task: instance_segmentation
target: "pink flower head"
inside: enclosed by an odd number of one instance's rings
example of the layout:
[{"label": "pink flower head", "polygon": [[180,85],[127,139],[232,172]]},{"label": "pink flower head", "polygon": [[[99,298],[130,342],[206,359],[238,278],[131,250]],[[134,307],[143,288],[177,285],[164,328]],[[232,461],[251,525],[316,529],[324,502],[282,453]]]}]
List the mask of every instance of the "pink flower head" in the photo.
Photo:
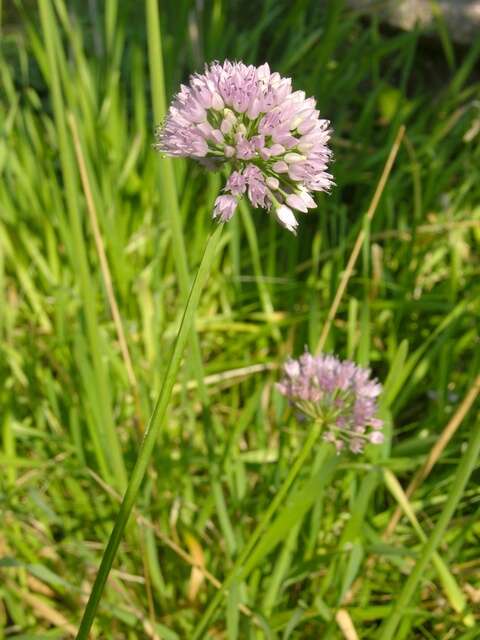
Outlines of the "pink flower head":
[{"label": "pink flower head", "polygon": [[360,453],[366,443],[381,444],[384,439],[382,431],[383,423],[377,416],[378,409],[377,399],[382,390],[381,384],[370,377],[370,370],[361,367],[349,361],[341,361],[333,355],[313,356],[306,351],[299,359],[290,359],[284,364],[282,380],[277,384],[278,390],[306,415],[316,420],[320,420],[324,429],[324,439],[336,446],[338,452],[346,446],[354,453]]},{"label": "pink flower head", "polygon": [[215,201],[214,207],[213,218],[219,218],[220,221],[225,222],[229,220],[233,215],[237,206],[237,200],[234,196],[230,195],[222,195],[217,197]]},{"label": "pink flower head", "polygon": [[[330,122],[321,118],[314,99],[306,97],[303,91],[292,91],[291,79],[271,72],[267,63],[259,67],[226,60],[223,64],[216,62],[206,66],[204,73],[191,75],[188,87],[182,85],[170,107],[164,124],[156,132],[156,149],[168,155],[194,158],[208,167],[228,166],[232,171],[223,191],[239,199],[246,195],[254,207],[273,209],[280,224],[294,233],[298,225],[292,209],[304,213],[317,206],[311,194],[316,191],[328,191],[334,182],[327,170],[332,156],[328,144],[331,135]],[[213,215],[223,221],[230,218],[220,214],[217,203]],[[226,199],[220,202],[226,208]]]}]

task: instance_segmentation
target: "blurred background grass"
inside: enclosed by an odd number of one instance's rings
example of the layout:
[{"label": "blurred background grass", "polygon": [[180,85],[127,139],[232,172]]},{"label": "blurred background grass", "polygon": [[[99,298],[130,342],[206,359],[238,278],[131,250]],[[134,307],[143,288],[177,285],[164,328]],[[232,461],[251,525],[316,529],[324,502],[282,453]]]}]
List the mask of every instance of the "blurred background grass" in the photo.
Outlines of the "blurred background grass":
[{"label": "blurred background grass", "polygon": [[[383,410],[391,436],[382,451],[342,462],[332,484],[312,497],[311,508],[294,522],[280,523],[282,539],[260,556],[240,589],[233,589],[210,627],[211,638],[352,638],[337,612],[344,609],[359,638],[375,638],[443,508],[471,432],[479,428],[478,403],[466,414],[430,474],[405,504],[419,520],[402,518],[386,539],[383,533],[402,495],[393,490],[395,476],[406,488],[479,375],[480,116],[479,41],[466,48],[455,48],[442,28],[437,39],[393,30],[360,17],[339,2],[294,1],[251,4],[226,0],[160,2],[164,79],[161,73],[155,2],[2,2],[0,65],[0,515],[0,638],[61,638],[73,636],[118,507],[118,493],[124,487],[177,330],[189,276],[182,261],[183,246],[192,273],[199,263],[221,179],[185,161],[168,164],[152,151],[153,130],[176,87],[207,61],[228,57],[256,64],[266,61],[317,100],[322,115],[333,121],[336,187],[331,196],[320,195],[318,211],[304,217],[296,239],[260,211],[244,212],[225,227],[222,248],[195,321],[204,372],[192,340],[172,402],[167,430],[161,435],[137,511],[105,591],[93,638],[190,638],[202,613],[223,578],[285,476],[306,434],[273,388],[279,364],[288,355],[315,348],[332,299],[399,126],[406,124],[405,137],[325,348],[369,366],[389,387]],[[443,569],[428,565],[394,638],[478,638],[480,589],[478,469],[466,488],[440,548]],[[111,313],[112,299],[98,255],[98,238],[102,240],[131,361],[130,367]],[[302,473],[306,478],[317,472],[323,453],[321,448]],[[169,190],[165,174],[175,173],[176,192]]]}]

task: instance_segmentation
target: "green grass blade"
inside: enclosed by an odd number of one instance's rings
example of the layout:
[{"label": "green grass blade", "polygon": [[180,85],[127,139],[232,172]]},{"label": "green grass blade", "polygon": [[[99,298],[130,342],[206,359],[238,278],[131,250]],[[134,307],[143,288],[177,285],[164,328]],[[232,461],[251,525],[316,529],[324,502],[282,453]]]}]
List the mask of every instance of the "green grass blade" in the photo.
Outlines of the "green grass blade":
[{"label": "green grass blade", "polygon": [[102,346],[98,330],[98,320],[95,307],[94,293],[95,289],[89,271],[86,248],[81,224],[80,211],[77,193],[76,174],[73,153],[67,132],[66,117],[57,64],[59,40],[50,0],[46,0],[39,3],[41,23],[44,35],[48,59],[54,115],[60,150],[60,157],[71,224],[75,259],[84,306],[87,330],[98,388],[98,408],[102,415],[102,423],[104,431],[103,440],[108,442],[106,453],[111,463],[113,473],[120,488],[124,489],[128,483],[118,435],[113,422],[110,394]]},{"label": "green grass blade", "polygon": [[270,521],[285,498],[316,443],[319,436],[320,428],[320,424],[313,424],[310,428],[310,430],[302,448],[290,469],[290,470],[274,498],[237,558],[233,567],[224,581],[222,588],[217,593],[206,610],[195,630],[192,640],[197,640],[202,637],[211,618],[220,604],[224,593],[234,581],[236,581],[240,572],[244,575],[246,560],[264,534],[268,536]]},{"label": "green grass blade", "polygon": [[378,640],[389,640],[394,637],[397,628],[415,592],[427,566],[440,543],[445,532],[463,494],[466,485],[475,467],[480,451],[480,429],[478,423],[473,429],[470,441],[460,461],[446,502],[439,518],[428,540],[420,551],[419,558],[396,601],[392,612],[382,625],[378,634]]},{"label": "green grass blade", "polygon": [[[439,554],[436,551],[432,556],[432,560],[444,589],[446,595],[451,605],[456,612],[461,613],[465,610],[467,604],[466,599],[462,591],[448,567]],[[408,518],[422,543],[427,543],[427,538],[421,526],[409,501],[395,475],[389,470],[385,468],[384,473],[385,483],[401,507],[403,511]]]},{"label": "green grass blade", "polygon": [[203,258],[194,281],[184,313],[173,351],[165,374],[161,391],[146,430],[136,463],[130,477],[125,495],[107,546],[103,555],[100,567],[81,622],[77,636],[77,640],[87,640],[103,590],[142,482],[159,433],[166,420],[167,409],[184,351],[194,319],[201,293],[209,275],[222,229],[222,225],[218,225],[208,239]]}]

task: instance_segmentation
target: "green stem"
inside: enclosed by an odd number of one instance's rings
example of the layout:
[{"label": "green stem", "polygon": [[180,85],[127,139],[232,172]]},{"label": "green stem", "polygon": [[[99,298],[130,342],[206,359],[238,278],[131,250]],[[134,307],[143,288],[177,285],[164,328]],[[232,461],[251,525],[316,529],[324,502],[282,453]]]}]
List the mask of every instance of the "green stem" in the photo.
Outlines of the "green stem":
[{"label": "green stem", "polygon": [[[178,203],[177,191],[172,158],[165,158],[159,164],[159,172],[164,210],[172,238],[172,247],[181,300],[185,302],[189,294],[191,280],[189,271],[184,233]],[[166,113],[165,82],[160,17],[158,0],[146,0],[146,18],[148,41],[148,50],[153,110],[156,123],[161,123]],[[204,379],[204,370],[199,340],[196,332],[193,328],[190,335],[190,352],[189,365],[198,384],[198,392],[204,413],[203,423],[205,440],[210,460],[214,459],[214,430],[215,418],[210,409],[210,399]],[[234,538],[233,529],[227,512],[224,506],[225,500],[218,472],[218,465],[211,465],[210,473],[216,507],[219,517],[220,526],[231,551]]]},{"label": "green stem", "polygon": [[101,564],[81,622],[77,636],[77,640],[86,640],[95,616],[103,590],[143,479],[160,430],[165,423],[168,405],[186,344],[189,337],[201,292],[208,278],[223,225],[219,225],[209,236],[201,263],[191,289],[177,337],[166,371],[161,391],[144,435],[143,441],[122,502],[113,530],[102,558]]},{"label": "green stem", "polygon": [[441,541],[462,496],[466,485],[470,476],[473,471],[480,452],[480,429],[478,423],[473,429],[473,434],[464,454],[458,466],[455,478],[443,510],[429,539],[419,553],[419,558],[413,570],[407,580],[390,615],[385,621],[379,631],[378,640],[390,640],[395,637],[395,633],[398,625],[415,592],[427,565],[431,561],[432,557]]},{"label": "green stem", "polygon": [[234,581],[240,577],[246,577],[241,575],[244,563],[267,527],[274,514],[283,501],[306,460],[310,454],[318,438],[322,425],[318,422],[313,425],[303,446],[300,453],[275,497],[259,523],[253,532],[224,582],[222,588],[218,590],[216,594],[196,628],[191,640],[197,640],[204,637],[204,632],[211,618],[215,612],[227,590]]},{"label": "green stem", "polygon": [[300,519],[291,529],[282,548],[278,559],[275,564],[274,570],[270,578],[266,592],[263,598],[260,610],[267,619],[270,618],[284,579],[289,569],[294,551],[297,544],[297,540],[302,521]]}]

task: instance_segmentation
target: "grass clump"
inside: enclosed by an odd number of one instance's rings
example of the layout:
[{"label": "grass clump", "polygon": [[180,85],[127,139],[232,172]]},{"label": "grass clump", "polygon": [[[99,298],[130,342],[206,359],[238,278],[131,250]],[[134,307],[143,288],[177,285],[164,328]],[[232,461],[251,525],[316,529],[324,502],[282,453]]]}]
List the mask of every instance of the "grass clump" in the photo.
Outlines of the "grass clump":
[{"label": "grass clump", "polygon": [[[338,4],[264,2],[252,15],[238,2],[162,3],[159,16],[156,3],[71,3],[47,0],[5,12],[0,53],[0,379],[1,432],[0,463],[0,637],[74,637],[138,449],[138,443],[159,391],[191,281],[201,259],[220,179],[186,162],[161,160],[152,152],[153,130],[165,112],[165,103],[188,73],[217,57],[269,64],[317,99],[322,114],[334,122],[335,188],[330,197],[319,197],[319,210],[304,217],[295,240],[266,215],[242,211],[225,227],[211,275],[199,303],[195,324],[163,429],[96,618],[93,637],[194,637],[211,602],[281,487],[305,441],[305,432],[274,387],[282,360],[317,344],[359,231],[366,237],[323,348],[371,367],[386,386],[381,411],[387,426],[387,443],[360,460],[340,459],[328,485],[319,480],[327,462],[325,447],[316,448],[300,470],[298,480],[245,566],[245,574],[223,595],[203,637],[250,638],[353,638],[408,638],[474,638],[478,615],[478,440],[480,180],[478,44],[447,57],[417,33],[389,32]],[[406,132],[372,220],[364,218],[401,125]],[[112,313],[112,298],[97,250],[100,236],[131,363],[130,369]],[[92,206],[99,228],[92,228]],[[414,493],[406,488],[417,477]]]}]

